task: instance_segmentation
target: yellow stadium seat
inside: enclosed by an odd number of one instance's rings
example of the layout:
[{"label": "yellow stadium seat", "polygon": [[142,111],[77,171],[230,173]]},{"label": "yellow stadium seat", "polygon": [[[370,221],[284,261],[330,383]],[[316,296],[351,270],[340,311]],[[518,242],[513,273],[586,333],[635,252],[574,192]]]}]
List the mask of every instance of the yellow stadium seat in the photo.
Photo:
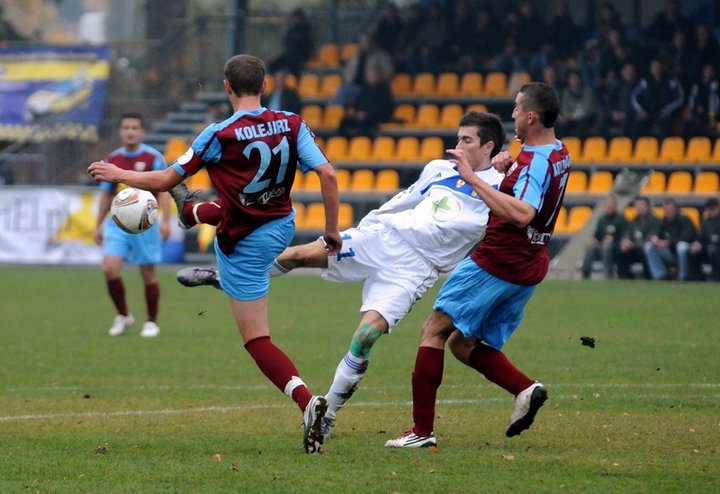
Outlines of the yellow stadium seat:
[{"label": "yellow stadium seat", "polygon": [[348,203],[340,203],[338,211],[338,223],[339,229],[343,230],[348,228],[354,226],[354,213],[352,205]]},{"label": "yellow stadium seat", "polygon": [[571,162],[574,156],[581,156],[581,141],[578,137],[570,136],[562,137],[562,141],[565,145],[570,155]]},{"label": "yellow stadium seat", "polygon": [[209,177],[207,170],[203,168],[193,175],[186,179],[185,183],[187,187],[191,190],[195,190],[199,189],[204,190],[211,188],[212,184]]},{"label": "yellow stadium seat", "polygon": [[311,129],[318,128],[322,127],[322,121],[323,113],[322,108],[318,105],[312,104],[303,106],[301,112],[301,116],[305,122]]},{"label": "yellow stadium seat", "polygon": [[570,173],[567,185],[566,186],[566,191],[569,193],[584,193],[587,188],[587,176],[584,171],[571,170]]},{"label": "yellow stadium seat", "polygon": [[307,72],[302,74],[299,81],[297,90],[298,94],[301,98],[315,98],[320,96],[320,77],[316,74]]},{"label": "yellow stadium seat", "polygon": [[375,178],[372,171],[367,169],[358,169],[353,172],[350,185],[351,190],[356,191],[366,191],[374,189]]},{"label": "yellow stadium seat", "polygon": [[269,94],[273,92],[275,87],[275,83],[274,79],[271,74],[266,74],[265,79],[266,86],[265,89],[265,94]]},{"label": "yellow stadium seat", "polygon": [[684,159],[685,162],[689,163],[704,162],[712,158],[712,144],[711,139],[705,136],[696,136],[689,139]]},{"label": "yellow stadium seat", "polygon": [[692,192],[692,176],[690,172],[686,171],[673,171],[669,176],[667,180],[666,191],[669,194],[687,194]]},{"label": "yellow stadium seat", "polygon": [[684,214],[690,218],[692,222],[696,229],[700,229],[701,219],[700,213],[697,208],[693,207],[683,207],[679,209],[683,215]]},{"label": "yellow stadium seat", "polygon": [[480,103],[475,103],[467,106],[465,111],[468,112],[472,111],[481,112],[487,112],[488,110],[487,105]]},{"label": "yellow stadium seat", "polygon": [[440,113],[438,105],[434,104],[422,104],[418,109],[415,121],[412,126],[420,128],[435,128],[439,126],[440,118]]},{"label": "yellow stadium seat", "polygon": [[601,194],[607,194],[611,192],[614,180],[613,174],[610,171],[602,170],[593,172],[589,179],[588,188],[588,193]]},{"label": "yellow stadium seat", "polygon": [[714,194],[718,193],[720,184],[719,172],[715,171],[709,171],[705,170],[698,173],[694,186],[693,192],[697,194]]},{"label": "yellow stadium seat", "polygon": [[400,127],[412,125],[415,119],[416,113],[415,107],[411,104],[397,104],[393,112],[393,117],[394,123],[384,123],[380,125],[381,129]]},{"label": "yellow stadium seat", "polygon": [[321,185],[319,177],[317,173],[310,171],[304,175],[303,184],[303,190],[306,191],[313,191],[313,192],[321,190]]},{"label": "yellow stadium seat", "polygon": [[443,106],[440,112],[439,121],[438,127],[449,129],[457,127],[460,120],[463,115],[463,110],[461,105],[457,104],[449,104]]},{"label": "yellow stadium seat", "polygon": [[408,96],[412,95],[413,88],[413,84],[412,77],[407,73],[398,73],[393,76],[391,84],[391,89],[393,96],[397,97]]},{"label": "yellow stadium seat", "polygon": [[511,73],[510,79],[509,79],[506,92],[514,96],[520,90],[522,86],[531,82],[531,77],[529,73],[525,71],[516,71]]},{"label": "yellow stadium seat", "polygon": [[648,176],[647,181],[641,187],[640,192],[643,194],[661,194],[665,192],[666,182],[666,178],[663,172],[655,171]]},{"label": "yellow stadium seat", "polygon": [[381,136],[376,138],[375,138],[370,158],[371,161],[391,161],[395,159],[395,141],[392,137],[386,136]]},{"label": "yellow stadium seat", "polygon": [[568,213],[566,232],[570,234],[574,234],[581,230],[592,214],[592,208],[588,206],[573,206]]},{"label": "yellow stadium seat", "polygon": [[581,155],[577,157],[571,156],[571,161],[579,163],[602,163],[606,161],[607,147],[607,142],[605,138],[600,136],[593,136],[585,139],[582,146],[582,151]]},{"label": "yellow stadium seat", "polygon": [[327,105],[323,113],[322,128],[329,129],[338,129],[340,122],[344,116],[345,111],[343,105]]},{"label": "yellow stadium seat", "polygon": [[296,213],[295,220],[296,229],[300,229],[304,228],[305,214],[306,213],[305,209],[305,205],[302,203],[293,201],[293,207]]},{"label": "yellow stadium seat", "polygon": [[508,150],[510,154],[513,159],[516,159],[520,153],[521,149],[521,144],[519,140],[514,138],[512,138],[508,143]]},{"label": "yellow stadium seat", "polygon": [[481,96],[483,93],[483,77],[481,73],[475,72],[470,72],[463,75],[461,79],[459,91],[459,96]]},{"label": "yellow stadium seat", "polygon": [[414,77],[412,94],[417,97],[427,97],[435,95],[435,75],[432,73],[423,72],[418,74]]},{"label": "yellow stadium seat", "polygon": [[659,147],[658,138],[651,136],[645,136],[637,139],[632,157],[632,162],[635,163],[641,164],[657,162],[659,157]]},{"label": "yellow stadium seat", "polygon": [[561,207],[558,213],[554,229],[554,233],[561,234],[567,234],[567,211],[566,207]]},{"label": "yellow stadium seat", "polygon": [[419,150],[420,146],[418,138],[413,136],[403,136],[397,141],[395,159],[399,161],[420,161],[419,154]]},{"label": "yellow stadium seat", "polygon": [[166,142],[164,156],[165,161],[169,164],[174,162],[178,158],[187,151],[190,146],[190,142],[186,139],[181,137],[170,137]]},{"label": "yellow stadium seat", "polygon": [[441,97],[455,97],[459,91],[459,77],[457,73],[453,72],[443,72],[438,77],[435,95]]},{"label": "yellow stadium seat", "polygon": [[[345,169],[337,169],[335,170],[337,181],[339,191],[345,190],[349,189],[351,180],[351,174],[349,170]],[[313,172],[308,172],[314,175],[317,175]]]},{"label": "yellow stadium seat", "polygon": [[342,83],[342,76],[337,73],[330,73],[324,75],[321,80],[319,92],[319,96],[325,98],[330,98],[334,96]]},{"label": "yellow stadium seat", "polygon": [[357,43],[349,43],[344,45],[341,51],[340,59],[343,63],[347,61],[357,52],[358,48]]},{"label": "yellow stadium seat", "polygon": [[371,153],[372,142],[368,136],[357,136],[351,138],[346,159],[356,161],[366,161]]},{"label": "yellow stadium seat", "polygon": [[705,160],[707,161],[711,161],[716,163],[720,163],[720,138],[719,138],[715,140],[715,143],[713,149],[713,153],[709,160]]},{"label": "yellow stadium seat", "polygon": [[311,203],[306,206],[305,211],[304,220],[302,223],[302,229],[315,230],[323,230],[325,227],[325,220],[324,203]]},{"label": "yellow stadium seat", "polygon": [[486,75],[483,93],[488,96],[505,96],[509,93],[507,89],[508,85],[507,75],[503,72],[491,72]]},{"label": "yellow stadium seat", "polygon": [[636,209],[632,206],[629,206],[625,208],[624,212],[624,216],[626,220],[631,221],[636,217],[637,213]]},{"label": "yellow stadium seat", "polygon": [[616,136],[610,139],[607,155],[607,161],[614,163],[627,164],[632,160],[632,141],[629,137],[621,136]]},{"label": "yellow stadium seat", "polygon": [[445,155],[445,148],[443,140],[439,137],[426,137],[422,139],[419,152],[419,161],[429,161],[435,159],[442,159]]},{"label": "yellow stadium seat", "polygon": [[304,175],[301,170],[300,172],[299,166],[296,170],[295,177],[293,184],[293,189],[299,190],[303,188],[304,182]]},{"label": "yellow stadium seat", "polygon": [[396,192],[399,188],[399,173],[395,170],[389,169],[385,169],[379,171],[376,176],[375,190],[379,192]]},{"label": "yellow stadium seat", "polygon": [[664,163],[678,163],[683,161],[685,153],[685,145],[684,141],[681,137],[671,136],[663,139],[660,148],[658,160]]},{"label": "yellow stadium seat", "polygon": [[331,43],[327,43],[319,46],[314,58],[307,64],[311,67],[325,66],[330,67],[336,67],[340,65],[340,50],[337,44]]},{"label": "yellow stadium seat", "polygon": [[324,151],[326,156],[331,162],[346,159],[348,145],[347,138],[340,136],[331,136],[327,141],[326,146]]},{"label": "yellow stadium seat", "polygon": [[297,90],[298,86],[298,81],[295,75],[293,74],[288,74],[286,77],[286,86],[292,89],[293,89]]}]

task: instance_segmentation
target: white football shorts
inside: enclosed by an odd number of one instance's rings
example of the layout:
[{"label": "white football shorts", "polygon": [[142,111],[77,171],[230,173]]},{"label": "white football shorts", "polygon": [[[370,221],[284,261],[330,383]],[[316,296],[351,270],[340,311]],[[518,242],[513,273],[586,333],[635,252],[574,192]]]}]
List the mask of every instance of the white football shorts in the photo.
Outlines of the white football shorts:
[{"label": "white football shorts", "polygon": [[322,277],[329,281],[342,282],[363,281],[361,313],[371,310],[377,311],[388,323],[390,328],[396,325],[411,309],[415,302],[421,298],[436,282],[439,276],[437,269],[411,246],[396,230],[379,226],[361,229],[352,228],[342,232],[343,245],[340,253],[328,259],[328,270],[323,270]]}]

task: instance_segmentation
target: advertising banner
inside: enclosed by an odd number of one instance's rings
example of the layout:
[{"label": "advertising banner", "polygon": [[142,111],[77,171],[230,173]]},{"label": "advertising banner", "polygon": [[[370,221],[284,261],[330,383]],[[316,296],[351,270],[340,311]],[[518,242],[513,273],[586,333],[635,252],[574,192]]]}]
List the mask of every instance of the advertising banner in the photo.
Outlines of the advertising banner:
[{"label": "advertising banner", "polygon": [[15,141],[43,142],[48,140],[65,139],[95,142],[98,138],[97,126],[102,115],[106,86],[110,71],[110,49],[106,46],[44,46],[0,47],[0,140]]}]

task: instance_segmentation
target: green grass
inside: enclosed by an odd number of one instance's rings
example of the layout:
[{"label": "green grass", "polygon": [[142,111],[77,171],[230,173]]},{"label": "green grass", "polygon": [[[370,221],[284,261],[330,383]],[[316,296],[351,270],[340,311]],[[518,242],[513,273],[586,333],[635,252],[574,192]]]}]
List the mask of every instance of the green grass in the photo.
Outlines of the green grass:
[{"label": "green grass", "polygon": [[[174,271],[162,272],[161,336],[150,341],[138,337],[139,323],[130,334],[114,339],[105,334],[114,314],[98,268],[0,268],[0,446],[0,492],[82,493],[369,492],[517,493],[522,492],[716,492],[720,483],[720,332],[717,285],[703,284],[545,281],[528,305],[525,320],[504,351],[528,374],[546,383],[551,397],[530,430],[511,440],[503,436],[513,401],[509,395],[448,356],[437,408],[438,451],[385,449],[383,444],[411,425],[410,379],[422,321],[431,308],[436,289],[427,295],[389,337],[383,337],[373,352],[370,369],[358,393],[343,411],[324,455],[308,456],[301,451],[301,415],[293,403],[264,378],[244,350],[223,294],[210,288],[185,289],[174,282]],[[327,283],[315,276],[288,276],[273,280],[270,306],[273,340],[291,356],[314,392],[324,394],[358,320],[360,285]],[[140,322],[145,314],[138,273],[130,266],[124,270],[131,307]],[[595,337],[596,349],[580,345],[580,336]]]}]

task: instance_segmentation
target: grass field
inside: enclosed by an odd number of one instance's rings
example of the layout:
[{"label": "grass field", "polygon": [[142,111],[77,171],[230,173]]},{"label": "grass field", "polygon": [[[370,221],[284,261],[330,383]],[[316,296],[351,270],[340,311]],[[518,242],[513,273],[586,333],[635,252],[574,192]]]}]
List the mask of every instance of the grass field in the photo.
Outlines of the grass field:
[{"label": "grass field", "polygon": [[[718,285],[705,284],[545,281],[531,300],[524,323],[504,350],[526,373],[545,383],[551,396],[530,430],[511,440],[504,436],[513,398],[447,355],[443,385],[440,389],[436,427],[439,450],[387,450],[383,443],[411,426],[410,379],[421,322],[430,310],[436,289],[421,301],[390,337],[384,337],[374,349],[370,369],[358,393],[342,413],[324,455],[306,456],[301,449],[301,414],[294,404],[263,377],[241,345],[224,294],[209,288],[186,289],[174,283],[174,270],[162,272],[161,336],[150,341],[138,337],[139,323],[131,333],[114,339],[105,334],[114,315],[98,268],[0,268],[0,446],[0,493],[56,493],[253,492],[378,493],[450,492],[455,493],[595,492],[612,493],[658,492],[713,493],[720,489],[720,293]],[[357,321],[361,286],[326,283],[317,277],[300,275],[273,279],[270,305],[273,338],[294,360],[314,393],[325,393]],[[144,313],[139,277],[133,267],[124,270],[131,306],[140,322]],[[580,345],[580,336],[594,336],[596,348]]]}]

